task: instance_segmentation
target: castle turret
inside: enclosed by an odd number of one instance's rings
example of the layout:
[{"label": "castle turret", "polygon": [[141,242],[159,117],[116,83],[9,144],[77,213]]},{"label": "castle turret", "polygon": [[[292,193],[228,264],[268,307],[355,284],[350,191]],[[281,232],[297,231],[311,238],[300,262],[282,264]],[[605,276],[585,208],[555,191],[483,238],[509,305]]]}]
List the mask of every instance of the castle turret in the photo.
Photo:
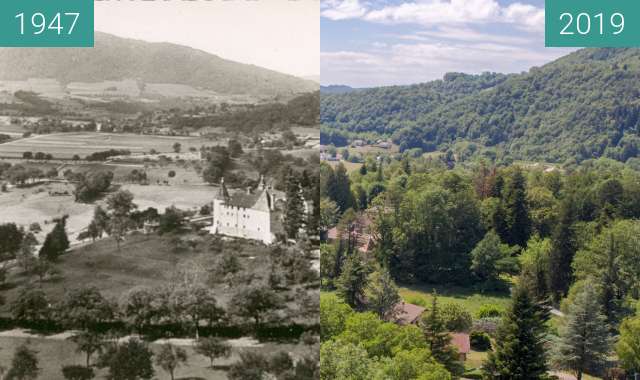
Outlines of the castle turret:
[{"label": "castle turret", "polygon": [[226,201],[227,200],[229,199],[229,193],[227,189],[224,181],[224,177],[221,178],[219,193],[218,194],[218,198]]}]

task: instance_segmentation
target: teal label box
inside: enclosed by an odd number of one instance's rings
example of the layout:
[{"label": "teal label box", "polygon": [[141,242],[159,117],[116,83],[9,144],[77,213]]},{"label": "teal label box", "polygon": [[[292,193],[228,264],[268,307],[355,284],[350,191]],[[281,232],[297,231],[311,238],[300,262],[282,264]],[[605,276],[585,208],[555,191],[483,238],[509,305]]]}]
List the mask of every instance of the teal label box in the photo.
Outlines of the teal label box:
[{"label": "teal label box", "polygon": [[550,47],[636,47],[640,46],[640,0],[545,0],[545,46]]},{"label": "teal label box", "polygon": [[0,0],[0,46],[5,47],[94,47],[94,0]]}]

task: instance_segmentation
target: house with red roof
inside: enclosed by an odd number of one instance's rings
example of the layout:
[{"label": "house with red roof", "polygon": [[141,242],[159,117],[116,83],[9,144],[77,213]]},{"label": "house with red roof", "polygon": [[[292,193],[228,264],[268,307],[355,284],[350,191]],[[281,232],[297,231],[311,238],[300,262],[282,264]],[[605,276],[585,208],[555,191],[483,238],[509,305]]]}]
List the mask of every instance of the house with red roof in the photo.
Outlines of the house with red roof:
[{"label": "house with red roof", "polygon": [[469,334],[463,333],[451,333],[451,344],[458,350],[460,362],[461,361],[465,362],[470,351],[470,338]]}]

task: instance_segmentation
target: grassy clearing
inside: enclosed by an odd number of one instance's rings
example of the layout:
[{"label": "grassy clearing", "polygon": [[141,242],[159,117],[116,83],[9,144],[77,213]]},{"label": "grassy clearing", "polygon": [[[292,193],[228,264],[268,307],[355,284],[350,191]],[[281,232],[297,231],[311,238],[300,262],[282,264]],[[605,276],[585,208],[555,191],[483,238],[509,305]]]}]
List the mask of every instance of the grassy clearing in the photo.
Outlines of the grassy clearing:
[{"label": "grassy clearing", "polygon": [[348,173],[354,172],[358,170],[362,167],[363,163],[354,163],[346,161],[339,161],[341,162],[333,161],[327,161],[328,164],[334,168],[338,166],[339,163],[342,163],[345,167]]},{"label": "grassy clearing", "polygon": [[510,297],[508,292],[496,293],[491,292],[481,293],[474,289],[465,288],[453,286],[429,285],[418,285],[414,286],[400,287],[399,292],[403,299],[407,302],[427,307],[431,306],[433,290],[437,291],[439,304],[453,303],[461,306],[474,315],[479,310],[482,305],[489,304],[494,304],[502,307],[506,309],[510,301]]}]

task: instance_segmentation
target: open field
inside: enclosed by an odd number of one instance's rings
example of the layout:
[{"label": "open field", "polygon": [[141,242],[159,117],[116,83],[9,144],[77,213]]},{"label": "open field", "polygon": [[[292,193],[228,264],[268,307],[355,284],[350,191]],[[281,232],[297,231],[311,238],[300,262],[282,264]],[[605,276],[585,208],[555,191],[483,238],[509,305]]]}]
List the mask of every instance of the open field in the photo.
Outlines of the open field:
[{"label": "open field", "polygon": [[[37,351],[41,370],[39,379],[54,380],[64,380],[60,368],[65,365],[85,365],[85,354],[75,352],[75,344],[66,340],[53,337],[45,338],[28,338],[0,336],[0,366],[9,367],[15,348],[28,342],[30,348]],[[225,371],[218,369],[211,369],[209,360],[195,352],[192,347],[182,347],[186,350],[188,357],[188,362],[176,370],[176,380],[184,379],[199,380],[223,380],[227,379]],[[233,348],[231,357],[224,359],[219,359],[214,362],[214,366],[227,366],[238,360],[239,351],[243,350],[253,351],[265,354],[270,354],[281,351],[291,352],[298,349],[296,345],[288,344],[279,344],[267,342],[257,344],[253,347]],[[158,366],[154,366],[156,375],[153,379],[162,380],[167,380],[171,377]],[[100,379],[106,376],[108,370],[96,370],[96,378]],[[158,353],[160,344],[151,344],[152,351]]]},{"label": "open field", "polygon": [[113,149],[125,149],[135,153],[149,152],[152,148],[159,152],[173,152],[173,144],[177,142],[181,144],[183,151],[188,151],[190,147],[199,148],[203,145],[212,145],[216,143],[205,138],[197,137],[167,136],[128,134],[121,134],[90,132],[59,133],[35,136],[6,143],[0,145],[0,157],[21,157],[24,151],[49,153],[58,158],[71,158],[76,154],[83,158],[91,153]]},{"label": "open field", "polygon": [[326,162],[335,169],[335,167],[337,167],[339,163],[342,163],[345,167],[348,173],[354,172],[358,170],[362,167],[363,163],[354,163],[346,161],[339,161],[341,162],[335,161],[324,161]]},{"label": "open field", "polygon": [[497,293],[488,292],[483,294],[475,290],[451,286],[425,285],[414,286],[400,287],[399,292],[402,298],[407,302],[422,305],[420,306],[430,307],[432,300],[433,289],[437,292],[439,304],[453,303],[461,306],[474,315],[480,308],[483,304],[494,304],[502,307],[506,309],[510,301],[509,292]]},{"label": "open field", "polygon": [[[69,215],[67,222],[67,231],[71,240],[75,240],[76,235],[89,224],[93,216],[93,211],[96,205],[104,203],[104,199],[93,204],[75,203],[73,195],[63,196],[49,196],[49,191],[66,192],[73,194],[74,186],[67,184],[55,183],[26,188],[14,188],[5,193],[0,193],[0,223],[14,223],[25,226],[35,222],[39,223],[43,228],[43,232],[37,236],[39,241],[43,241],[45,234],[54,226],[48,222],[65,215]],[[169,186],[124,184],[120,189],[129,190],[134,194],[134,201],[141,210],[152,206],[162,212],[167,207],[173,205],[182,209],[198,209],[206,203],[211,202],[217,191],[216,187],[204,185],[199,186],[181,185]]]}]

